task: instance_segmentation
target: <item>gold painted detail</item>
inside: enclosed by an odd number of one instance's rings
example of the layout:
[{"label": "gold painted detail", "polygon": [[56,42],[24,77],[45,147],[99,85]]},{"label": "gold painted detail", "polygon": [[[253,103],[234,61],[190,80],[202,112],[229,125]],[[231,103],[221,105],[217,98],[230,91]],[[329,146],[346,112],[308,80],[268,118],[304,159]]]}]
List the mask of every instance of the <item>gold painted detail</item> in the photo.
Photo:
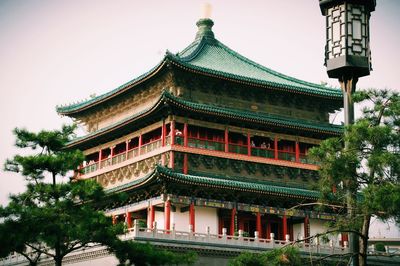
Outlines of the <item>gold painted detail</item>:
[{"label": "gold painted detail", "polygon": [[133,163],[110,171],[96,176],[96,180],[105,188],[110,188],[121,185],[129,181],[133,181],[145,176],[155,169],[156,165],[160,163],[162,154],[159,154],[152,157],[139,161]]}]

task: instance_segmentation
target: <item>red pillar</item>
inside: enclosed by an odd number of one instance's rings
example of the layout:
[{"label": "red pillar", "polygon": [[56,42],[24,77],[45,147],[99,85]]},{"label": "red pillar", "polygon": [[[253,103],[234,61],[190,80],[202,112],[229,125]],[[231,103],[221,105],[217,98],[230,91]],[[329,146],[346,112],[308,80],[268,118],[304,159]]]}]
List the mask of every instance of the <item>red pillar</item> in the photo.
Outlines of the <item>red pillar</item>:
[{"label": "red pillar", "polygon": [[131,140],[126,140],[126,145],[125,156],[125,160],[129,159],[128,158],[128,156],[129,144]]},{"label": "red pillar", "polygon": [[142,138],[142,134],[139,135],[138,146],[138,155],[141,155],[142,144],[143,142]]},{"label": "red pillar", "polygon": [[275,159],[276,159],[280,158],[278,156],[278,139],[276,136],[274,139],[274,155]]},{"label": "red pillar", "polygon": [[234,235],[235,231],[235,220],[236,212],[236,208],[233,208],[231,212],[231,226],[230,235]]},{"label": "red pillar", "polygon": [[248,131],[247,136],[247,142],[248,156],[251,156],[251,141],[250,134]]},{"label": "red pillar", "polygon": [[161,133],[162,143],[161,142],[162,146],[163,147],[164,147],[166,142],[165,139],[166,141],[166,131],[165,124],[165,120],[163,120],[162,123]]},{"label": "red pillar", "polygon": [[342,233],[342,243],[341,244],[343,248],[344,246],[344,242],[347,241],[348,243],[348,234],[346,233]]},{"label": "red pillar", "polygon": [[[309,236],[309,229],[308,231],[309,223],[309,218],[307,214],[304,219],[304,238],[310,237]],[[310,242],[306,240],[305,242],[307,243]]]},{"label": "red pillar", "polygon": [[229,152],[229,135],[228,128],[226,128],[225,131],[225,137],[224,135],[225,141],[225,152]]},{"label": "red pillar", "polygon": [[174,153],[172,150],[170,153],[170,168],[173,169],[174,169]]},{"label": "red pillar", "polygon": [[257,212],[256,223],[256,230],[258,231],[259,235],[260,239],[262,235],[261,217],[261,216],[260,212]]},{"label": "red pillar", "polygon": [[295,143],[295,160],[296,162],[300,162],[300,152],[299,143],[297,140]]},{"label": "red pillar", "polygon": [[188,127],[187,123],[184,123],[183,133],[184,141],[184,147],[187,147],[188,145]]},{"label": "red pillar", "polygon": [[268,218],[270,217],[267,215],[266,216],[266,238],[269,239],[270,239],[271,228],[271,224]]},{"label": "red pillar", "polygon": [[131,216],[131,212],[126,212],[126,223],[128,228],[131,228],[132,226]]},{"label": "red pillar", "polygon": [[171,204],[169,200],[167,200],[164,205],[164,211],[165,227],[164,225],[165,229],[166,230],[170,230],[170,218]]},{"label": "red pillar", "polygon": [[155,209],[153,205],[151,205],[149,209],[150,214],[149,215],[149,219],[150,225],[149,223],[149,228],[153,228],[154,223],[155,219]]},{"label": "red pillar", "polygon": [[171,139],[171,145],[172,147],[175,143],[175,122],[176,121],[172,120],[170,125]]},{"label": "red pillar", "polygon": [[183,159],[183,173],[186,174],[188,173],[188,155],[189,154],[185,153]]},{"label": "red pillar", "polygon": [[224,226],[224,224],[223,219],[220,215],[219,213],[218,222],[218,234],[222,234],[222,229]]},{"label": "red pillar", "polygon": [[102,168],[101,167],[102,154],[102,150],[100,150],[99,153],[98,165],[98,169]]},{"label": "red pillar", "polygon": [[116,223],[116,216],[114,215],[112,215],[112,224],[115,225]]},{"label": "red pillar", "polygon": [[194,233],[195,231],[195,207],[193,202],[191,202],[189,206],[189,223],[192,227]]},{"label": "red pillar", "polygon": [[284,214],[282,219],[283,227],[283,239],[284,241],[287,234],[288,234],[287,219],[286,214]]}]

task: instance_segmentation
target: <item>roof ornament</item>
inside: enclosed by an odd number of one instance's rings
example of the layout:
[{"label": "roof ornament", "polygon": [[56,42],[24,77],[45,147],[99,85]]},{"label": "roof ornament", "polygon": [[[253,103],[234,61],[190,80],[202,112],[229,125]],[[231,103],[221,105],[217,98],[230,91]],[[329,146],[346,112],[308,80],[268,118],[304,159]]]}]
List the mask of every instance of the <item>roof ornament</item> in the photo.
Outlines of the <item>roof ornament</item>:
[{"label": "roof ornament", "polygon": [[198,20],[199,21],[195,24],[198,26],[198,30],[196,36],[196,40],[200,40],[201,38],[214,39],[214,34],[211,28],[214,24],[214,22],[210,19],[211,13],[211,6],[208,2],[203,5],[203,11],[202,18]]},{"label": "roof ornament", "polygon": [[202,9],[202,18],[206,19],[210,19],[211,18],[212,8],[211,4],[207,2],[208,3],[204,3]]}]

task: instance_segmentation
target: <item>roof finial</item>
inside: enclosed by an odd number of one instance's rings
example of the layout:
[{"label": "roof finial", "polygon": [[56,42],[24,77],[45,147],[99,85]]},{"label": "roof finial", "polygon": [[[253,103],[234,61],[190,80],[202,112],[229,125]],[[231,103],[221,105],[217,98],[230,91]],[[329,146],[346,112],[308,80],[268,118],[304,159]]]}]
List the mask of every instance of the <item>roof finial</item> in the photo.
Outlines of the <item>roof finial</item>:
[{"label": "roof finial", "polygon": [[198,40],[202,38],[213,39],[214,39],[214,34],[212,30],[212,25],[213,27],[214,23],[210,18],[211,14],[211,6],[208,2],[203,5],[203,11],[202,18],[195,24],[198,26],[198,30],[196,36],[196,40]]},{"label": "roof finial", "polygon": [[210,3],[207,2],[203,4],[202,17],[202,18],[206,19],[210,19],[211,17],[212,7]]}]

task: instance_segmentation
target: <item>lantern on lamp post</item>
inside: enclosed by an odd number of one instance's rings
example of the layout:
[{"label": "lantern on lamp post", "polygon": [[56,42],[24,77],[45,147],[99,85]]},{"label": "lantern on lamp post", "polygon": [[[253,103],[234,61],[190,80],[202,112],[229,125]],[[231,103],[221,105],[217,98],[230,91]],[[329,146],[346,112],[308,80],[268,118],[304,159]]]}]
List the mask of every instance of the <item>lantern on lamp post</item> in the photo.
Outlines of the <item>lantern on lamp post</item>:
[{"label": "lantern on lamp post", "polygon": [[[326,65],[329,78],[338,78],[343,94],[344,104],[344,121],[346,126],[354,123],[354,106],[352,100],[352,93],[355,91],[358,78],[369,75],[371,70],[371,56],[369,44],[369,25],[370,13],[375,10],[376,0],[319,0],[321,11],[326,18],[325,67]],[[354,178],[350,177],[345,183],[348,214],[349,218],[354,218],[354,207],[353,209],[357,188]],[[352,265],[358,265],[358,257],[359,249],[358,236],[354,233],[349,233],[349,245],[352,256]],[[347,141],[344,146],[348,147]]]},{"label": "lantern on lamp post", "polygon": [[352,124],[354,119],[354,112],[351,100],[351,94],[355,91],[355,87],[359,77],[370,75],[371,67],[371,60],[369,42],[369,25],[370,13],[375,10],[376,0],[319,0],[321,11],[326,18],[326,34],[325,57],[325,63],[329,78],[338,78],[344,95],[345,121],[345,125]]}]

